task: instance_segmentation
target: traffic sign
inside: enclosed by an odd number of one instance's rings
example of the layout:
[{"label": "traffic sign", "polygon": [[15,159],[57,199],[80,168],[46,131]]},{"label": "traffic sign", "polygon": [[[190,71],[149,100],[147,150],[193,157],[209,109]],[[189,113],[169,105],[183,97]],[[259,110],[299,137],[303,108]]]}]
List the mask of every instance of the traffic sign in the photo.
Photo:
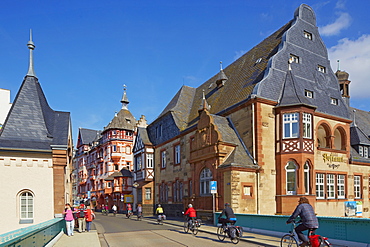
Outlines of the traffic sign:
[{"label": "traffic sign", "polygon": [[218,193],[217,192],[217,181],[210,181],[210,189],[212,194]]}]

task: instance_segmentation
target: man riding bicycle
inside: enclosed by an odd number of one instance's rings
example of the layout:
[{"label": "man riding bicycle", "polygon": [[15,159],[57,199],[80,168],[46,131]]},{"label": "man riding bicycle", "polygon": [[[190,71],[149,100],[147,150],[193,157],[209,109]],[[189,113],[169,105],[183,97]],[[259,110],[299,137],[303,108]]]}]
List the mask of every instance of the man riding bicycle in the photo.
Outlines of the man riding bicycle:
[{"label": "man riding bicycle", "polygon": [[196,220],[196,211],[193,207],[191,203],[190,205],[189,203],[188,208],[185,213],[184,215],[187,216],[188,221],[188,225],[189,225]]},{"label": "man riding bicycle", "polygon": [[309,203],[308,199],[305,197],[300,197],[299,201],[297,202],[299,203],[295,210],[286,223],[288,224],[292,222],[299,216],[300,216],[301,220],[302,223],[295,228],[296,234],[297,232],[298,238],[303,242],[299,245],[302,246],[306,246],[308,245],[308,241],[305,236],[302,232],[303,231],[310,229],[314,229],[312,232],[314,233],[316,229],[320,228],[319,227],[319,223],[312,206]]},{"label": "man riding bicycle", "polygon": [[[220,216],[218,218],[219,223],[221,223],[224,228],[228,222],[229,223],[232,225],[234,225],[235,224],[237,220],[235,215],[233,209],[231,208],[229,203],[225,203],[225,207],[222,212]],[[225,217],[227,218],[222,218],[223,215],[227,216]]]}]

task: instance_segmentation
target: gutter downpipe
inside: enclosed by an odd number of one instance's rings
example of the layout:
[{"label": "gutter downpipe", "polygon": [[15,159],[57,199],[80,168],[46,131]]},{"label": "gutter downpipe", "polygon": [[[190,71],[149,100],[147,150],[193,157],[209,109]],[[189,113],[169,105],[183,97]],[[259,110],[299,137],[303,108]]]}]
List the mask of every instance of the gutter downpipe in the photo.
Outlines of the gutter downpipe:
[{"label": "gutter downpipe", "polygon": [[[253,158],[255,161],[256,155],[255,136],[255,106],[256,102],[255,101],[252,105],[252,138],[253,154]],[[260,178],[259,169],[256,173],[257,178],[256,181],[256,198],[257,214],[260,214],[260,207],[259,202],[260,204],[259,195],[259,182]]]}]

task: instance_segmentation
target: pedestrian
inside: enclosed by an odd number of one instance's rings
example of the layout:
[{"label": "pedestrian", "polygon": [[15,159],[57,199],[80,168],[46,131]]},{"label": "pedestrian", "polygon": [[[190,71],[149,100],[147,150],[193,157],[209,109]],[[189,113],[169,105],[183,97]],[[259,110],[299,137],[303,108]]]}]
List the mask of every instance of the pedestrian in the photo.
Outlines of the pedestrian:
[{"label": "pedestrian", "polygon": [[287,221],[286,223],[288,224],[292,222],[293,222],[299,215],[302,222],[302,223],[295,228],[296,234],[297,232],[298,238],[303,242],[298,246],[308,246],[308,241],[302,231],[305,231],[309,229],[316,229],[312,232],[314,233],[317,228],[319,228],[319,224],[313,208],[309,203],[308,199],[305,197],[300,197],[298,204],[295,210]]},{"label": "pedestrian", "polygon": [[130,203],[128,203],[127,206],[127,216],[126,214],[127,218],[131,218],[130,217],[132,214],[132,207]]},{"label": "pedestrian", "polygon": [[73,213],[77,210],[71,208],[70,204],[68,203],[65,204],[65,209],[63,213],[65,221],[66,221],[66,227],[67,235],[69,236],[73,236],[74,225],[75,221],[74,222],[74,217]]},{"label": "pedestrian", "polygon": [[91,229],[91,224],[94,219],[95,219],[95,215],[93,211],[90,206],[87,206],[85,217],[86,217],[86,230],[88,233]]},{"label": "pedestrian", "polygon": [[142,216],[142,205],[139,203],[137,206],[137,216],[139,220]]},{"label": "pedestrian", "polygon": [[80,234],[81,232],[85,232],[86,226],[85,213],[86,213],[85,209],[85,205],[84,204],[80,204],[80,206],[77,213],[77,214],[79,229]]}]

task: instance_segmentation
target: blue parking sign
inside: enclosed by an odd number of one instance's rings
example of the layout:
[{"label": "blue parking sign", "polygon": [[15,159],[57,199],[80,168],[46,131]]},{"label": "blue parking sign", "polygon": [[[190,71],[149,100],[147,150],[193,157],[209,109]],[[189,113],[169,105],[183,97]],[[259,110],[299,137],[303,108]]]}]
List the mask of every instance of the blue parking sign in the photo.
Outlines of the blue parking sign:
[{"label": "blue parking sign", "polygon": [[210,181],[210,187],[211,193],[217,193],[217,181]]}]

